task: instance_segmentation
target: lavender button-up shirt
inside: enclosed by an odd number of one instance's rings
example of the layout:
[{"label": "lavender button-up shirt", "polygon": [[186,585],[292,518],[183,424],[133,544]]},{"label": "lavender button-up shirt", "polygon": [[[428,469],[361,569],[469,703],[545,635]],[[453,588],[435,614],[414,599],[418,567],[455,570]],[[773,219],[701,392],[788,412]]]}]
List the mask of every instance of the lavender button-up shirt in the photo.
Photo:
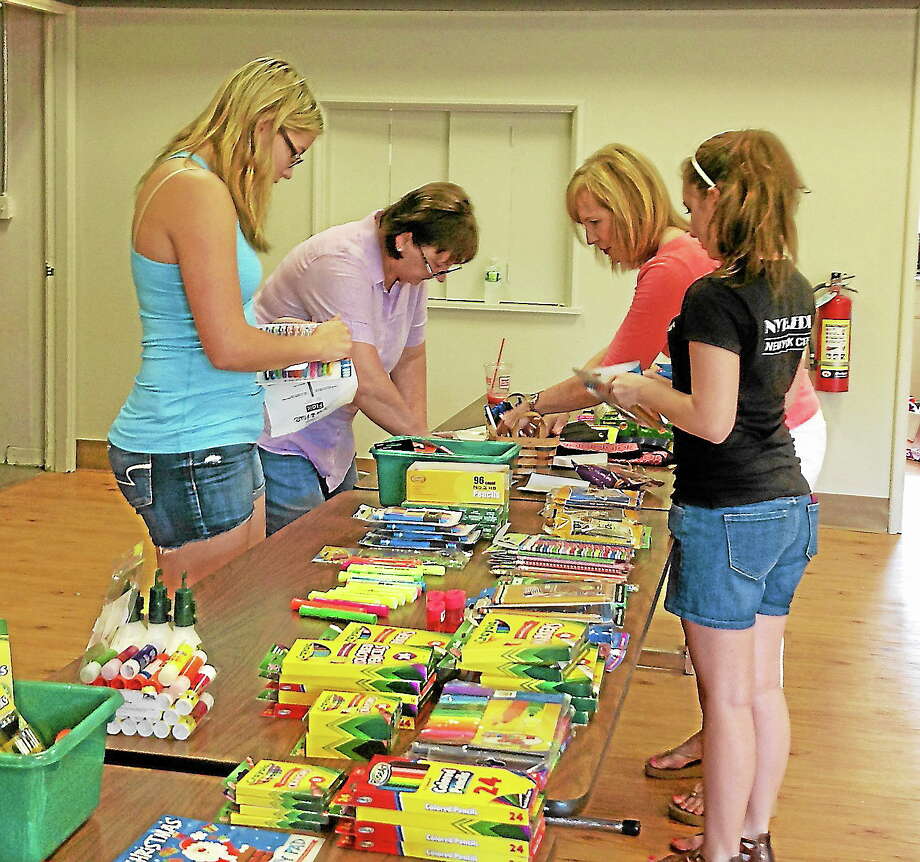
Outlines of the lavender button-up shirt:
[{"label": "lavender button-up shirt", "polygon": [[[338,315],[349,325],[353,341],[369,344],[377,349],[383,369],[390,373],[400,359],[404,349],[424,343],[427,317],[427,290],[423,284],[404,284],[398,281],[388,292],[384,286],[383,264],[374,212],[362,220],[333,227],[311,237],[291,250],[267,280],[255,298],[255,312],[258,323],[267,323],[282,317],[294,317],[321,322]],[[351,403],[293,434],[270,438],[263,434],[259,446],[276,453],[299,455],[310,460],[332,491],[341,484],[356,452],[352,423],[358,409]]]}]

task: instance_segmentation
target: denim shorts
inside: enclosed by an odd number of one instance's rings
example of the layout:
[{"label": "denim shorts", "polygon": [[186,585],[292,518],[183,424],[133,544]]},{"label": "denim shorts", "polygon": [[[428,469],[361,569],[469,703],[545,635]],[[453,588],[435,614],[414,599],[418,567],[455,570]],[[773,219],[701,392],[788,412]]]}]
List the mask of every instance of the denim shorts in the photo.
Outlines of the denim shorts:
[{"label": "denim shorts", "polygon": [[259,449],[264,474],[266,478],[266,535],[271,535],[320,505],[332,496],[341,492],[353,489],[358,478],[354,460],[340,485],[331,491],[308,458],[293,454],[278,454],[265,449]]},{"label": "denim shorts", "polygon": [[109,443],[108,448],[109,461],[121,492],[145,521],[153,543],[159,548],[174,549],[190,542],[214,537],[244,523],[253,513],[254,503],[264,492],[264,480],[255,444],[237,444],[177,454],[154,454],[129,452]]},{"label": "denim shorts", "polygon": [[673,504],[669,514],[669,528],[675,540],[665,604],[666,609],[682,618],[707,627],[722,629],[745,629],[753,626],[757,614],[783,616],[788,614],[794,593],[808,563],[818,550],[818,503],[806,495],[716,509]]}]

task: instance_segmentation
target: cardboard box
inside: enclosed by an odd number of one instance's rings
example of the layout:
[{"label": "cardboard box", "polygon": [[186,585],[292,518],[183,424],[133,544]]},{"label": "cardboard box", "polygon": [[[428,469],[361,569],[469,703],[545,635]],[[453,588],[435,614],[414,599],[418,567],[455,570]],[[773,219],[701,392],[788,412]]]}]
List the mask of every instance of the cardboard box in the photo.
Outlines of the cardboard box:
[{"label": "cardboard box", "polygon": [[437,462],[433,463],[415,462],[406,471],[406,501],[434,504],[458,504],[463,505],[489,503],[507,505],[510,499],[510,488],[512,477],[509,466],[477,463]]}]

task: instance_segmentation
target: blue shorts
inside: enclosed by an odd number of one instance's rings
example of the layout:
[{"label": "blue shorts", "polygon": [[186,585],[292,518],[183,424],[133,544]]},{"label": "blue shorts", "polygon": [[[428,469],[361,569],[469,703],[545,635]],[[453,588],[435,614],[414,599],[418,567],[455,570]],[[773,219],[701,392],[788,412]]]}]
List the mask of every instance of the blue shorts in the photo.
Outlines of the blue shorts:
[{"label": "blue shorts", "polygon": [[669,514],[669,528],[675,540],[665,603],[665,608],[683,619],[711,628],[726,629],[745,629],[753,626],[757,614],[783,616],[788,614],[795,590],[809,561],[817,553],[818,533],[818,505],[809,495],[714,509],[673,504]]},{"label": "blue shorts", "polygon": [[279,454],[263,449],[259,449],[263,469],[266,480],[266,532],[269,536],[321,504],[327,499],[340,492],[353,489],[358,478],[354,459],[341,484],[331,491],[327,487],[325,481],[308,458],[293,454]]},{"label": "blue shorts", "polygon": [[129,452],[109,443],[108,448],[109,461],[122,494],[144,520],[154,544],[159,548],[174,549],[192,541],[208,539],[237,527],[252,516],[255,501],[264,493],[264,480],[255,444],[237,444],[177,454],[154,454]]}]

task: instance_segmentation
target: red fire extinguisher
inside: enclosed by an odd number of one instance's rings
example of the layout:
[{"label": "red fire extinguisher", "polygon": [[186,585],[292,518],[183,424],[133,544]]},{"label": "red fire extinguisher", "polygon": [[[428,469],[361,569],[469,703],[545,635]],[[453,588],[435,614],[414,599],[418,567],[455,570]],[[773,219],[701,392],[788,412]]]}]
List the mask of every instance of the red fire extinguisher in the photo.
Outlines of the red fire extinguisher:
[{"label": "red fire extinguisher", "polygon": [[816,369],[816,388],[821,391],[832,392],[848,392],[850,358],[852,301],[843,291],[857,293],[856,289],[844,286],[843,282],[854,276],[839,272],[832,272],[829,281],[815,288],[817,312],[815,365]]}]

